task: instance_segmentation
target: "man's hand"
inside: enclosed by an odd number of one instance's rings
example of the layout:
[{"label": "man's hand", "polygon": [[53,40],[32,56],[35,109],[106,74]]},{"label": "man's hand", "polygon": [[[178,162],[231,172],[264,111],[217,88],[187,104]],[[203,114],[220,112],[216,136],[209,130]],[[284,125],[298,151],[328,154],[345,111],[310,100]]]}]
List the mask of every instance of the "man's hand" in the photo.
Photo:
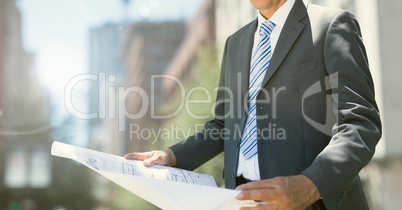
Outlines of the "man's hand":
[{"label": "man's hand", "polygon": [[253,182],[241,185],[235,189],[243,191],[235,198],[242,200],[252,200],[265,201],[264,204],[260,204],[254,207],[242,207],[241,210],[265,209],[270,210],[274,210],[305,209],[312,205],[316,201],[320,198],[320,194],[316,186],[310,179],[303,175],[295,175],[297,176],[281,177]]},{"label": "man's hand", "polygon": [[176,164],[176,159],[174,154],[170,148],[165,149],[167,150],[161,151],[159,150],[141,153],[129,153],[125,155],[124,154],[124,158],[129,159],[133,159],[143,161],[144,165],[147,166],[158,165],[171,166],[175,166]]}]

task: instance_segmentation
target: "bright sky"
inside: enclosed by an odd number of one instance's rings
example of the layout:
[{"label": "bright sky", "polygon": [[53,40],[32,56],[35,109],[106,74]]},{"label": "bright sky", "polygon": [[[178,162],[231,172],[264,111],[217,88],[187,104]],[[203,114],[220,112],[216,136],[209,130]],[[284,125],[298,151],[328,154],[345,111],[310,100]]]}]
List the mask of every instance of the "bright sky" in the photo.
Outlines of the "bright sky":
[{"label": "bright sky", "polygon": [[[123,4],[123,0],[18,0],[17,4],[21,13],[22,23],[22,34],[24,46],[27,51],[35,54],[37,75],[45,89],[51,94],[52,107],[51,120],[53,125],[59,125],[68,113],[64,105],[64,90],[69,81],[74,77],[80,74],[88,72],[88,40],[90,28],[100,26],[108,22],[117,23],[122,22],[124,15]],[[132,0],[127,14],[131,21],[152,21],[175,20],[186,20],[192,17],[197,11],[202,0]],[[77,87],[79,90],[77,95],[73,95],[75,102],[78,110],[87,110],[86,92],[85,87]]]},{"label": "bright sky", "polygon": [[[53,88],[64,85],[65,81],[78,73],[86,71],[87,65],[87,41],[89,28],[95,26],[101,25],[107,22],[120,22],[124,16],[123,5],[121,0],[41,0],[20,0],[18,2],[22,15],[24,44],[27,50],[36,54],[37,58],[37,65],[40,77],[44,84]],[[184,0],[131,0],[129,11],[130,20],[139,21],[144,20],[187,19],[195,13],[201,1],[197,0],[188,1]]]}]

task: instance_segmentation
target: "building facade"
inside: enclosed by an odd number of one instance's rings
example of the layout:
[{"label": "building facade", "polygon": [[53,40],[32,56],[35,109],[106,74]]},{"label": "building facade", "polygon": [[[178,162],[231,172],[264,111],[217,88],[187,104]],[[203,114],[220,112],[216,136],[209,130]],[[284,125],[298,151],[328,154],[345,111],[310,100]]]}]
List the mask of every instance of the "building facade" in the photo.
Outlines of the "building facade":
[{"label": "building facade", "polygon": [[1,200],[0,205],[0,209],[6,209],[15,206],[20,206],[27,209],[44,208],[49,208],[52,204],[43,202],[46,198],[46,192],[51,186],[53,181],[52,172],[52,161],[49,153],[50,149],[50,141],[51,127],[49,123],[49,116],[46,110],[49,108],[43,91],[35,74],[35,56],[25,51],[23,46],[21,32],[21,17],[15,1],[11,0],[0,0],[0,196]]},{"label": "building facade", "polygon": [[149,132],[146,136],[140,135],[142,131],[150,131],[153,129],[158,129],[161,125],[162,121],[153,117],[162,101],[162,80],[159,78],[166,73],[166,70],[178,49],[184,37],[186,28],[185,22],[138,22],[128,26],[123,48],[125,69],[126,73],[126,84],[125,93],[121,95],[119,108],[120,113],[125,113],[125,121],[119,125],[119,130],[124,130],[128,144],[127,151],[144,151],[149,150],[149,145],[157,146],[157,144],[150,144],[155,140]]},{"label": "building facade", "polygon": [[124,135],[118,129],[117,107],[118,102],[117,93],[118,87],[124,87],[125,83],[125,74],[123,66],[122,47],[122,42],[125,30],[123,23],[108,23],[101,26],[95,27],[90,30],[89,39],[89,71],[91,76],[94,76],[95,80],[89,82],[88,103],[88,113],[95,113],[97,117],[88,120],[89,128],[89,144],[91,148],[98,150],[115,154],[123,154],[125,146]]},{"label": "building facade", "polygon": [[[24,48],[21,29],[21,16],[15,0],[0,0],[0,135],[0,209],[49,210],[61,206],[71,209],[91,209],[94,202],[90,193],[87,170],[83,168],[78,168],[76,164],[50,156],[50,152],[54,128],[50,123],[50,118],[52,110],[47,92],[43,88],[38,79],[37,74],[34,54],[27,52]],[[63,129],[63,136],[75,131]],[[79,179],[70,179],[75,176],[80,177]],[[82,192],[79,196],[76,192]]]}]

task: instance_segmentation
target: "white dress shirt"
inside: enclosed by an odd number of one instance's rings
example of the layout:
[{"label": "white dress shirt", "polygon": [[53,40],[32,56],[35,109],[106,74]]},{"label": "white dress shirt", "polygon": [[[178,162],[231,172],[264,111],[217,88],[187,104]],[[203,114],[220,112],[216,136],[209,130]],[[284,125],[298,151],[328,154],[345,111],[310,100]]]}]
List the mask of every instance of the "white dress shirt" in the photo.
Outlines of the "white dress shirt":
[{"label": "white dress shirt", "polygon": [[[287,18],[296,0],[287,0],[274,14],[274,15],[269,19],[277,25],[272,32],[270,36],[271,45],[272,53],[273,54],[281,32]],[[246,161],[242,153],[239,151],[239,162],[237,172],[237,176],[242,176],[250,180],[260,180],[260,173],[258,159],[258,154],[254,156],[250,159]],[[260,40],[260,35],[259,30],[260,32],[261,23],[267,20],[258,12],[258,26],[255,33],[254,37],[254,41],[252,53],[253,54]]]}]

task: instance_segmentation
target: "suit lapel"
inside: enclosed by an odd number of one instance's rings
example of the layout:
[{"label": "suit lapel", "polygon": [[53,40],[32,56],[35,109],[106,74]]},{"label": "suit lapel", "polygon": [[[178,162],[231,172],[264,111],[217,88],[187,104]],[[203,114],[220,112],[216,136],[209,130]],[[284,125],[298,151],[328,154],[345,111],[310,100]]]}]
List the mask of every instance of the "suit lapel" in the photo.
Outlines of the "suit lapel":
[{"label": "suit lapel", "polygon": [[[267,71],[263,81],[262,86],[265,86],[266,84],[271,78],[278,69],[302,31],[305,27],[305,24],[299,22],[307,16],[307,12],[306,7],[303,1],[296,0],[294,7],[293,7],[283,28],[270,64]],[[241,78],[240,84],[241,92],[240,94],[241,108],[247,112],[248,107],[244,107],[244,103],[242,103],[246,100],[247,93],[249,89],[249,72],[251,59],[251,55],[253,46],[254,35],[258,25],[258,20],[253,21],[248,29],[243,35],[240,41],[240,51],[238,59],[240,60],[240,67],[237,72]],[[242,120],[240,126],[242,128],[245,120]]]},{"label": "suit lapel", "polygon": [[307,12],[305,4],[302,1],[296,0],[294,5],[290,13],[286,22],[285,23],[281,33],[273,55],[262,84],[262,87],[266,85],[266,84],[271,78],[275,73],[284,60],[297,39],[305,27],[306,25],[300,22],[303,19],[307,16]]},{"label": "suit lapel", "polygon": [[[246,99],[245,98],[249,89],[249,75],[251,59],[251,55],[253,46],[253,42],[256,29],[258,25],[258,23],[257,18],[256,20],[252,22],[252,23],[246,32],[242,37],[240,41],[240,58],[241,62],[240,63],[240,75],[242,75],[241,82],[241,99],[242,105],[243,103]],[[247,111],[249,109],[246,107],[243,108]]]}]

